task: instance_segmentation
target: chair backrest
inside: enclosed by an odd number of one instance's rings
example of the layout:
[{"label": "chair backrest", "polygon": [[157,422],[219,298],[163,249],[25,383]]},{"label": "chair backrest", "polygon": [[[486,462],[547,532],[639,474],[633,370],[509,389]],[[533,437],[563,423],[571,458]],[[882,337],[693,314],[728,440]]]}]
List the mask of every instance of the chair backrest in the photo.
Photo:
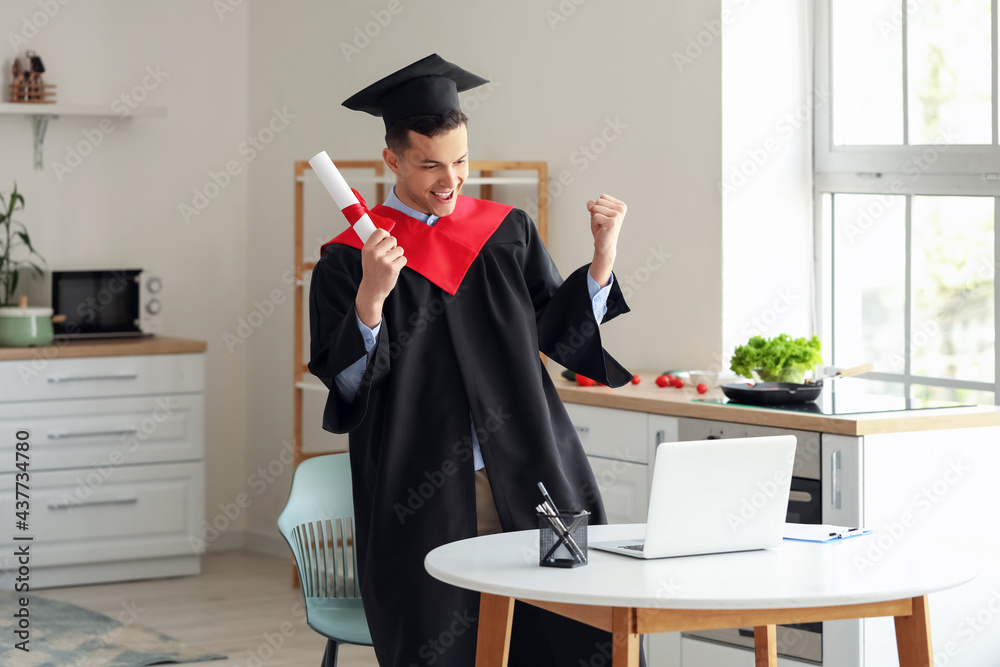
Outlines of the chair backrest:
[{"label": "chair backrest", "polygon": [[278,520],[278,528],[293,552],[304,597],[309,598],[361,598],[357,575],[357,559],[355,546],[354,513],[349,454],[343,453],[315,457],[302,461],[295,470],[288,500]]}]

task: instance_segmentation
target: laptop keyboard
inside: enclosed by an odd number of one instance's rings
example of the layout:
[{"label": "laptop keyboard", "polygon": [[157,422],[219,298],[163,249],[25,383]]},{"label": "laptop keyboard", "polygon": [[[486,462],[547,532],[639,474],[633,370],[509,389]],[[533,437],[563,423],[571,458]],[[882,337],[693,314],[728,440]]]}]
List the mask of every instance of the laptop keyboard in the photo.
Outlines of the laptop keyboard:
[{"label": "laptop keyboard", "polygon": [[620,548],[642,552],[644,545],[642,544],[636,544],[632,545],[624,545]]}]

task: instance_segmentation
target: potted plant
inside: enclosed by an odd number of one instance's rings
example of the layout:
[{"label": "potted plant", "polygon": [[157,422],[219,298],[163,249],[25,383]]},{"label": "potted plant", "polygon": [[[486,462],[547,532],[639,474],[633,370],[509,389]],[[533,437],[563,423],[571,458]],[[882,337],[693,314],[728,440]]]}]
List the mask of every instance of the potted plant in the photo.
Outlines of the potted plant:
[{"label": "potted plant", "polygon": [[[52,340],[52,308],[27,308],[26,298],[15,308],[14,297],[21,271],[27,269],[39,277],[43,277],[43,269],[31,259],[33,255],[44,262],[44,258],[33,248],[26,226],[12,218],[15,212],[24,208],[24,197],[18,192],[16,184],[8,199],[0,193],[0,346],[25,346],[48,345]],[[19,259],[14,258],[15,249],[23,248],[27,250],[26,257]]]}]

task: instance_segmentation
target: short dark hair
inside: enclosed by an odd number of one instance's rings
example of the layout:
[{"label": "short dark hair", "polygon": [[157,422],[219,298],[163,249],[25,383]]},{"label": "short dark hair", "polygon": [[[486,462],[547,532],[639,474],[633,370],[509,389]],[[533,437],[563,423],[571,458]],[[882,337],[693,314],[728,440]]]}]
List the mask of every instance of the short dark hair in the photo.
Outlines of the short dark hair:
[{"label": "short dark hair", "polygon": [[468,123],[468,117],[459,109],[453,109],[442,115],[424,115],[405,118],[395,123],[390,127],[385,136],[385,141],[388,148],[401,157],[410,146],[409,130],[428,137],[434,137],[446,133]]}]

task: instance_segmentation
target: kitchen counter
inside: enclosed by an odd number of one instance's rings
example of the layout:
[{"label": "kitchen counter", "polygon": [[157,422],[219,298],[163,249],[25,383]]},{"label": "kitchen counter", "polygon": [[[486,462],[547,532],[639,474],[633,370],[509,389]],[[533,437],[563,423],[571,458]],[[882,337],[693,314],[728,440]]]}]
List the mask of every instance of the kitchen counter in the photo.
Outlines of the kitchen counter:
[{"label": "kitchen counter", "polygon": [[7,361],[99,357],[199,353],[205,352],[208,344],[203,341],[161,336],[138,338],[96,339],[85,339],[58,341],[51,345],[43,347],[9,348],[0,348],[0,362]]},{"label": "kitchen counter", "polygon": [[653,372],[639,373],[642,381],[639,385],[628,385],[615,389],[597,386],[582,387],[553,371],[552,379],[563,402],[680,417],[688,417],[854,436],[1000,425],[1000,406],[972,406],[899,411],[868,414],[824,415],[729,404],[724,405],[699,402],[694,399],[725,399],[720,388],[714,388],[702,396],[692,387],[677,388],[656,386],[655,379],[658,374]]}]

